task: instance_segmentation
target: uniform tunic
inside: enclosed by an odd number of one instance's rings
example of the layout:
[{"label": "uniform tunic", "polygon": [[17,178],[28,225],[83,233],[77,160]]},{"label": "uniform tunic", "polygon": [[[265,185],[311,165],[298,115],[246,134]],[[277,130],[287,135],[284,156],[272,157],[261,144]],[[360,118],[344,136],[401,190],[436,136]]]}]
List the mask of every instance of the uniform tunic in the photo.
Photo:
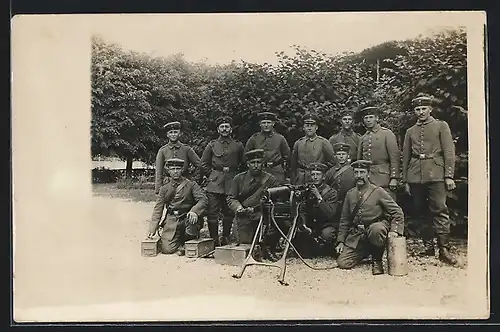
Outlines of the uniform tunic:
[{"label": "uniform tunic", "polygon": [[372,161],[372,165],[370,169],[370,182],[380,187],[387,188],[391,179],[400,179],[400,153],[395,135],[392,131],[377,124],[370,130],[369,130],[361,137],[359,146],[357,159],[360,160],[360,159]]},{"label": "uniform tunic", "polygon": [[430,116],[424,123],[419,122],[407,130],[405,137],[403,148],[403,181],[410,183],[422,183],[444,181],[444,178],[453,178],[455,166],[455,149],[450,129],[446,122],[437,120]]},{"label": "uniform tunic", "polygon": [[[186,228],[194,228],[194,232],[198,232],[197,225],[186,225],[184,213],[193,212],[200,216],[205,210],[207,206],[207,197],[205,193],[196,182],[184,178],[174,182],[171,180],[165,185],[161,187],[160,191],[155,204],[149,228],[149,233],[154,233],[157,229],[165,208],[167,208],[167,213],[165,217],[165,222],[164,229],[161,235],[162,249],[163,253],[170,253],[176,250],[182,243],[183,233]],[[183,216],[181,219],[174,215],[174,211],[177,211],[179,216]],[[179,191],[179,186],[185,180],[186,182]]]},{"label": "uniform tunic", "polygon": [[[362,225],[366,228],[377,222],[383,223],[390,230],[402,235],[404,230],[404,215],[402,210],[399,206],[386,191],[370,183],[361,191],[356,187],[352,189],[347,193],[342,210],[337,241],[342,242],[347,246],[355,249],[362,238],[364,234],[356,230],[356,225]],[[359,209],[357,214],[351,219],[351,215],[359,199],[364,203]],[[368,198],[364,197],[365,193],[370,192],[373,188],[374,190]]]},{"label": "uniform tunic", "polygon": [[360,139],[361,136],[352,130],[341,129],[338,133],[333,135],[329,138],[329,142],[330,142],[332,146],[338,143],[344,143],[350,145],[350,151],[349,156],[352,162],[357,159],[357,152]]},{"label": "uniform tunic", "polygon": [[[337,191],[338,195],[339,209],[336,210],[339,216],[341,211],[342,205],[346,195],[349,190],[356,186],[356,181],[354,175],[354,169],[348,164],[346,169],[344,166],[339,164],[334,166],[327,171],[325,175],[325,182]],[[338,172],[342,169],[342,173]],[[340,175],[336,176],[337,172]]]},{"label": "uniform tunic", "polygon": [[253,134],[248,140],[245,147],[245,152],[256,149],[264,149],[264,170],[274,176],[280,183],[284,183],[285,179],[285,172],[283,164],[289,160],[290,156],[290,148],[284,136],[271,130],[269,134],[262,132]]},{"label": "uniform tunic", "polygon": [[316,135],[311,138],[305,136],[296,141],[293,147],[290,166],[291,170],[291,184],[303,184],[311,180],[310,176],[309,165],[314,162],[324,163],[332,167],[336,162],[336,157],[332,146],[328,140],[320,136]]},{"label": "uniform tunic", "polygon": [[207,192],[222,194],[227,194],[230,190],[232,181],[234,177],[238,172],[243,162],[244,150],[242,143],[231,138],[227,138],[219,137],[219,138],[210,142],[205,149],[202,155],[201,162],[201,166],[204,174],[209,174],[208,183],[206,189]]},{"label": "uniform tunic", "polygon": [[190,163],[198,168],[200,165],[200,159],[193,149],[187,145],[178,141],[175,143],[170,142],[160,148],[158,152],[156,157],[155,170],[155,192],[158,193],[161,187],[165,184],[165,179],[169,176],[166,167],[166,162],[168,159],[177,158],[182,159],[185,161],[183,166],[182,173],[183,176],[187,176],[189,165]]},{"label": "uniform tunic", "polygon": [[[245,208],[250,207],[256,208],[259,210],[262,196],[267,188],[275,187],[280,185],[274,176],[266,172],[261,172],[259,176],[254,176],[248,171],[241,173],[237,174],[232,182],[231,190],[227,198],[227,203],[233,212],[236,213],[237,209],[241,206]],[[261,216],[261,210],[253,213],[238,215],[237,218],[237,228],[236,232],[240,239],[241,243],[251,243],[257,226]]]}]

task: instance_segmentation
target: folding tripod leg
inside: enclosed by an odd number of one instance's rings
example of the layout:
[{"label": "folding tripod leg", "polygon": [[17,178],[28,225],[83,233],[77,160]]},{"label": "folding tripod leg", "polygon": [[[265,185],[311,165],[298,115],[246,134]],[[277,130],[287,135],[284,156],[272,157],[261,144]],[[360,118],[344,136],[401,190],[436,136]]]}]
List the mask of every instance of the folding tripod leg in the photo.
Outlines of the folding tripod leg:
[{"label": "folding tripod leg", "polygon": [[257,239],[259,236],[260,229],[262,228],[263,224],[263,219],[261,215],[261,217],[255,233],[249,252],[243,264],[239,273],[237,274],[233,274],[232,277],[237,279],[241,278],[247,266],[255,264],[256,262],[253,257],[253,252],[255,248],[256,242],[257,244]]},{"label": "folding tripod leg", "polygon": [[288,285],[289,284],[284,281],[284,277],[286,272],[286,259],[290,245],[291,242],[295,234],[297,223],[297,216],[295,216],[294,219],[292,226],[289,231],[287,235],[287,239],[283,253],[282,257],[280,259],[277,263],[278,267],[280,267],[281,271],[280,275],[278,279],[281,285],[288,286]]}]

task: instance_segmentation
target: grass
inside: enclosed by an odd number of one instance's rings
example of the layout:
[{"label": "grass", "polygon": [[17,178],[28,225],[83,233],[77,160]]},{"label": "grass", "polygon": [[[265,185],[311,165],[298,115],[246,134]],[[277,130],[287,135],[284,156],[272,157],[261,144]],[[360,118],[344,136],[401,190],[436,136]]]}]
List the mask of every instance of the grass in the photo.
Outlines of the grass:
[{"label": "grass", "polygon": [[129,187],[124,186],[119,183],[112,183],[108,184],[93,184],[93,193],[94,195],[125,199],[131,200],[139,202],[153,202],[156,200],[156,196],[154,192],[154,185],[152,186],[143,184],[139,184],[136,186],[133,185]]}]

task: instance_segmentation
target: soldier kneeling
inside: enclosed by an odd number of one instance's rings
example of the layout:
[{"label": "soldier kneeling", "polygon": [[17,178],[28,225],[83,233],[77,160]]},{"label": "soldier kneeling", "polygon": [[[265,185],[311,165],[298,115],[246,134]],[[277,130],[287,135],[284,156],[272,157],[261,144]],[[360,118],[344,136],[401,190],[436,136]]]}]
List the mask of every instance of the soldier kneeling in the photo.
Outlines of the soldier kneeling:
[{"label": "soldier kneeling", "polygon": [[337,229],[334,219],[337,207],[337,191],[325,183],[325,174],[328,168],[325,164],[319,163],[311,163],[309,166],[312,186],[306,200],[301,206],[300,213],[301,222],[293,242],[302,257],[307,258],[314,256],[333,256]]},{"label": "soldier kneeling", "polygon": [[[185,160],[175,158],[167,160],[166,165],[171,180],[161,188],[154,207],[149,229],[148,238],[152,238],[157,231],[161,239],[161,251],[165,254],[172,254],[176,252],[179,255],[184,255],[184,243],[186,241],[198,238],[199,234],[199,226],[198,217],[205,211],[207,204],[207,196],[197,183],[182,176],[182,168]],[[166,215],[161,227],[157,227],[163,214],[164,208],[166,208]]]},{"label": "soldier kneeling", "polygon": [[404,226],[404,215],[402,210],[389,194],[384,189],[369,182],[368,175],[371,161],[359,160],[352,163],[357,186],[348,191],[343,206],[340,223],[336,249],[339,254],[337,261],[339,269],[350,269],[359,264],[367,253],[371,254],[372,260],[372,273],[376,275],[384,273],[382,259],[387,237],[403,236]]}]

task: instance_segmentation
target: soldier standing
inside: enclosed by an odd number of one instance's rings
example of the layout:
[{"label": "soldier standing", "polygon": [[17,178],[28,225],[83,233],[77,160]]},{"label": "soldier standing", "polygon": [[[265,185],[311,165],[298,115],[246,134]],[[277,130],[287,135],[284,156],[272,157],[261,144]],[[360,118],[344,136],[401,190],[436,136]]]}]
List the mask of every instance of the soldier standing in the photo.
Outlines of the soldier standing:
[{"label": "soldier standing", "polygon": [[197,238],[199,234],[199,227],[198,218],[204,211],[207,205],[207,198],[205,193],[196,182],[190,180],[182,176],[182,171],[185,164],[184,160],[176,158],[167,160],[166,164],[167,170],[170,176],[170,181],[161,188],[154,207],[149,229],[148,238],[152,238],[157,231],[159,223],[166,207],[166,212],[163,229],[160,233],[161,241],[161,251],[165,254],[171,254],[177,251],[178,255],[184,255],[184,245],[185,241]]},{"label": "soldier standing", "polygon": [[[422,234],[425,250],[421,254],[428,256],[435,256],[433,240],[436,232],[439,248],[439,259],[448,264],[454,265],[458,262],[449,251],[449,244],[450,224],[448,210],[446,203],[447,191],[454,190],[455,148],[450,129],[447,123],[436,119],[430,115],[434,104],[434,99],[430,96],[419,96],[411,101],[417,118],[417,123],[406,131],[403,149],[403,181],[405,185],[405,189],[413,198],[416,213],[421,213],[424,218],[424,227]],[[432,219],[433,227],[431,225],[430,219]]]},{"label": "soldier standing", "polygon": [[[227,195],[230,191],[232,181],[234,177],[238,172],[243,161],[244,148],[242,143],[231,138],[232,130],[232,119],[226,115],[217,119],[216,123],[218,127],[219,138],[210,142],[205,149],[202,155],[201,162],[201,166],[203,174],[209,174],[206,190],[208,199],[207,220],[210,235],[214,240],[216,247],[220,244],[225,245],[229,244],[229,237],[232,225],[234,214],[227,204],[226,199]],[[219,242],[218,227],[219,213],[223,212],[222,220],[223,228],[222,241]]]},{"label": "soldier standing", "polygon": [[360,116],[366,128],[366,133],[361,137],[358,149],[358,160],[368,160],[372,162],[369,175],[370,179],[372,183],[385,189],[395,201],[398,182],[400,175],[400,153],[395,135],[391,130],[383,127],[378,124],[378,109],[372,106],[368,106],[360,109]]},{"label": "soldier standing", "polygon": [[368,177],[371,161],[359,160],[352,163],[356,180],[356,186],[347,193],[342,209],[336,249],[339,254],[337,261],[340,269],[350,269],[360,263],[368,252],[372,257],[372,273],[376,275],[384,273],[382,259],[387,237],[403,236],[404,227],[404,215],[402,210],[386,191],[370,182]]},{"label": "soldier standing", "polygon": [[168,143],[161,147],[157,153],[156,159],[155,176],[155,194],[159,193],[161,187],[168,182],[168,172],[166,172],[166,162],[168,159],[177,158],[184,160],[184,163],[182,171],[182,176],[187,176],[190,164],[191,164],[198,168],[200,165],[200,158],[192,148],[187,145],[180,142],[179,137],[181,133],[181,123],[176,121],[165,124],[164,128],[167,130]]},{"label": "soldier standing", "polygon": [[325,174],[328,168],[325,164],[319,163],[312,163],[310,167],[312,182],[313,185],[310,194],[301,209],[300,216],[304,223],[304,229],[297,233],[294,242],[301,255],[306,258],[318,255],[332,255],[337,235],[338,223],[336,226],[333,217],[335,216],[338,203],[338,197],[337,192],[324,181]]},{"label": "soldier standing", "polygon": [[245,152],[256,149],[264,149],[264,155],[263,166],[265,171],[273,175],[281,185],[285,182],[285,175],[286,163],[289,159],[290,155],[290,148],[284,136],[278,133],[274,130],[274,126],[276,119],[276,114],[269,112],[263,112],[258,114],[260,123],[261,131],[252,135],[248,140],[245,147]]},{"label": "soldier standing", "polygon": [[[248,171],[237,174],[232,182],[231,190],[227,198],[227,203],[235,214],[237,214],[237,232],[238,242],[244,244],[251,244],[257,227],[262,214],[261,207],[261,199],[265,191],[269,188],[279,186],[278,182],[272,174],[263,171],[263,161],[265,152],[262,148],[248,151],[245,155]],[[263,253],[266,258],[275,259],[274,255],[270,252],[270,247],[265,245]]]},{"label": "soldier standing", "polygon": [[318,116],[308,113],[303,116],[303,129],[305,133],[305,136],[296,141],[293,147],[292,152],[290,165],[291,171],[291,183],[295,185],[303,184],[307,182],[311,182],[311,177],[309,167],[309,165],[316,162],[323,163],[330,167],[335,164],[335,154],[332,146],[327,139],[316,134],[318,127]]},{"label": "soldier standing", "polygon": [[349,145],[349,156],[350,162],[357,160],[357,152],[360,139],[360,135],[355,132],[352,127],[353,123],[353,111],[345,111],[342,116],[341,121],[342,128],[339,132],[333,135],[328,139],[332,146],[338,143],[345,143]]},{"label": "soldier standing", "polygon": [[340,219],[343,202],[348,191],[356,186],[356,182],[353,169],[348,161],[349,157],[349,153],[351,150],[351,145],[344,143],[337,143],[333,146],[338,164],[337,164],[328,170],[325,176],[325,182],[338,192],[338,207],[334,219],[337,223]]}]

